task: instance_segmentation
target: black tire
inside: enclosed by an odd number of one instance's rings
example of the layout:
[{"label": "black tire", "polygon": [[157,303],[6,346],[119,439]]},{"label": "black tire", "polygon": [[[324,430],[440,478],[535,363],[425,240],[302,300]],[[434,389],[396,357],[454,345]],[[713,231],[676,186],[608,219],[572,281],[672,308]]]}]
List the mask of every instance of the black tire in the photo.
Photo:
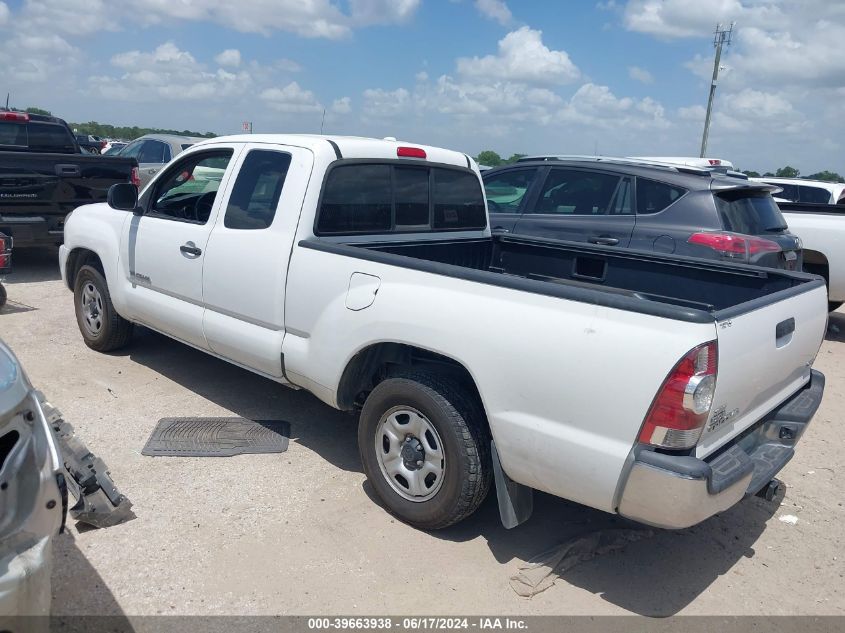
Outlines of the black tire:
[{"label": "black tire", "polygon": [[[115,309],[112,303],[107,283],[102,273],[92,266],[85,265],[81,267],[76,276],[74,287],[74,306],[79,329],[87,346],[99,352],[106,352],[118,349],[124,346],[132,335],[133,324],[120,316]],[[86,290],[90,291],[93,287],[99,295],[97,305],[100,327],[95,331],[86,324],[86,315],[83,297]]]},{"label": "black tire", "polygon": [[0,308],[2,308],[7,302],[7,292],[3,284],[1,282],[0,285]]},{"label": "black tire", "polygon": [[829,313],[835,311],[843,305],[843,302],[828,302]]},{"label": "black tire", "polygon": [[[473,513],[484,500],[490,488],[492,477],[492,463],[490,451],[490,437],[482,407],[475,397],[447,378],[431,373],[419,371],[389,378],[378,384],[368,397],[362,409],[358,430],[359,449],[365,473],[376,494],[390,512],[403,521],[415,527],[428,530],[445,528],[466,518]],[[429,499],[422,501],[412,501],[399,494],[390,482],[387,474],[382,472],[376,446],[376,440],[382,417],[396,407],[410,407],[420,412],[436,430],[441,440],[444,459],[443,481],[435,494]]]}]

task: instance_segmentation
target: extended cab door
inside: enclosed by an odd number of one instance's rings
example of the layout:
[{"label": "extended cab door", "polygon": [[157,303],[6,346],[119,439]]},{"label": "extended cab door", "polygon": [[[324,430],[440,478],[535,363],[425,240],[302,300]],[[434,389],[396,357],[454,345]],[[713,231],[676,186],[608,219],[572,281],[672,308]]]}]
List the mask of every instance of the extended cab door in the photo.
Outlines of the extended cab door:
[{"label": "extended cab door", "polygon": [[145,213],[134,217],[125,225],[121,248],[121,264],[129,284],[126,295],[133,319],[200,348],[207,348],[202,328],[203,297],[202,279],[206,245],[224,193],[231,165],[235,162],[240,145],[230,144],[193,152],[175,161],[144,193],[139,203]]},{"label": "extended cab door", "polygon": [[267,144],[249,144],[245,148],[232,179],[233,183],[224,199],[207,247],[203,270],[204,330],[210,350],[237,363],[278,379],[283,380],[281,355],[285,321],[284,312],[288,263],[313,162],[311,151],[302,148]]},{"label": "extended cab door", "polygon": [[516,223],[514,233],[540,237],[622,247],[628,246],[635,222],[633,211],[633,195],[631,178],[609,173],[566,167],[552,167],[537,195]]}]

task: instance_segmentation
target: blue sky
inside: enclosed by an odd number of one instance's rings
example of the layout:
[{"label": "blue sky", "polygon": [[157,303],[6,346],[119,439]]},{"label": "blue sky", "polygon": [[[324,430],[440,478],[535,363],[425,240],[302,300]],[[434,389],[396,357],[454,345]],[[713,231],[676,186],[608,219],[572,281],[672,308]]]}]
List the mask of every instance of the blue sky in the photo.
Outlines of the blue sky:
[{"label": "blue sky", "polygon": [[468,151],[594,153],[625,155],[695,155],[698,151],[712,63],[712,31],[717,21],[737,21],[736,43],[724,57],[709,154],[733,160],[739,167],[766,170],[793,163],[806,174],[825,168],[845,172],[840,140],[845,136],[845,37],[845,3],[820,0],[603,0],[239,0],[0,0],[0,87],[12,92],[13,104],[44,106],[63,118],[230,133],[239,131],[241,120],[253,120],[256,131],[317,132],[325,109],[327,132],[396,137]]}]

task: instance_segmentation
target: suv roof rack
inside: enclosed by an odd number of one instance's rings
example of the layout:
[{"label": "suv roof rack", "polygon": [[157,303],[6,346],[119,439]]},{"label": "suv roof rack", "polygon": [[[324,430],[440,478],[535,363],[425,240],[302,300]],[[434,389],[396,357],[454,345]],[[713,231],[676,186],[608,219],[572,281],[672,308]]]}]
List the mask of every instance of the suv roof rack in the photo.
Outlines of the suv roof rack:
[{"label": "suv roof rack", "polygon": [[519,158],[516,162],[544,161],[551,161],[555,160],[579,162],[598,162],[612,164],[654,167],[682,173],[703,176],[712,176],[713,172],[707,169],[696,167],[679,165],[671,163],[656,161],[638,159],[614,157],[581,155],[557,155],[546,154],[542,155],[527,156]]}]

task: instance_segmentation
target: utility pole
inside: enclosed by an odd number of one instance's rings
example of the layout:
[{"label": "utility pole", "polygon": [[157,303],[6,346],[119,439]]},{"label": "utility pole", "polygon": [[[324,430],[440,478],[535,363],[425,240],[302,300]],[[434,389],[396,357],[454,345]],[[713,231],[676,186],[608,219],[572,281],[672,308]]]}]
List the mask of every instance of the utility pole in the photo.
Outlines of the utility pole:
[{"label": "utility pole", "polygon": [[722,24],[717,24],[714,39],[714,46],[716,50],[713,73],[709,95],[704,128],[701,146],[700,157],[704,158],[706,154],[713,104],[719,75],[722,50],[724,45],[730,45],[732,40],[732,32],[735,24],[733,21],[728,29],[724,29]]},{"label": "utility pole", "polygon": [[322,136],[323,132],[326,114],[326,109],[324,108],[323,110],[321,124],[320,129],[320,133]]}]

